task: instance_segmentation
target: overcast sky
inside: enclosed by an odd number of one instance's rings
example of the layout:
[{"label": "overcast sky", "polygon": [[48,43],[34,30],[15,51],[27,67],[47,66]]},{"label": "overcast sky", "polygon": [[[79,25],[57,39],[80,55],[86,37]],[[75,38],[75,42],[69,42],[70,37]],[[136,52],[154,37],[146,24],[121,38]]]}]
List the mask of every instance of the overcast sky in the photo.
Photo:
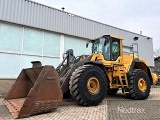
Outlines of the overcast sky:
[{"label": "overcast sky", "polygon": [[68,12],[84,17],[100,22],[113,26],[123,29],[131,31],[136,33],[140,33],[142,30],[142,34],[149,37],[153,38],[153,45],[154,49],[156,49],[160,48],[160,0],[109,0],[32,0],[55,8],[60,9],[64,7],[66,12]]}]

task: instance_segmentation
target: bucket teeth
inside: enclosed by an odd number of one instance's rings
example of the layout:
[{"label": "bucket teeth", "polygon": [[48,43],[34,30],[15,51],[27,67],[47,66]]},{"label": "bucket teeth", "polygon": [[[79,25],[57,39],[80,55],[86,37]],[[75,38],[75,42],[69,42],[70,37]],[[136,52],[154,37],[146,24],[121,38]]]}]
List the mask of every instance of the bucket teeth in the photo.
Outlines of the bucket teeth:
[{"label": "bucket teeth", "polygon": [[12,87],[6,96],[4,102],[6,106],[7,107],[14,118],[20,118],[25,117],[36,114],[53,111],[56,108],[61,104],[62,100],[62,93],[59,82],[59,78],[58,74],[53,66],[43,66],[39,67],[36,67],[27,69],[23,69]]}]

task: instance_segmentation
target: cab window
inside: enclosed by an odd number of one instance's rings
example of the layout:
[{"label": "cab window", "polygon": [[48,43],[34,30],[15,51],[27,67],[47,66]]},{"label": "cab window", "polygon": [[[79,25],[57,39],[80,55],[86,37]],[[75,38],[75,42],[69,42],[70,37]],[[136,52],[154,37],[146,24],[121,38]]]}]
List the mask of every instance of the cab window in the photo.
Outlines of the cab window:
[{"label": "cab window", "polygon": [[115,38],[112,39],[112,42],[111,47],[112,45],[111,49],[112,47],[111,54],[112,56],[111,57],[112,59],[110,60],[114,61],[117,60],[117,59],[120,55],[120,40],[119,40]]}]

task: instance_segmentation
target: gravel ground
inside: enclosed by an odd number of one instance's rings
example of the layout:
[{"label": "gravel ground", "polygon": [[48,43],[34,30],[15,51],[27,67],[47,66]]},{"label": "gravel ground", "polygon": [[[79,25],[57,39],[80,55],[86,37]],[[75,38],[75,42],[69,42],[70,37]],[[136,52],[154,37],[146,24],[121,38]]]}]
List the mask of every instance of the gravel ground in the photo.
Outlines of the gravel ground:
[{"label": "gravel ground", "polygon": [[[151,94],[147,100],[133,100],[126,98],[123,94],[119,93],[113,96],[107,96],[100,105],[96,106],[89,107],[85,107],[77,105],[75,101],[72,99],[67,99],[63,100],[62,105],[52,112],[29,117],[27,118],[22,118],[25,120],[68,120],[66,119],[75,120],[159,120],[160,118],[160,87],[153,87],[151,90]],[[0,120],[9,120],[13,119],[13,118],[6,107],[5,107],[3,103],[3,99],[1,96],[0,101]]]}]

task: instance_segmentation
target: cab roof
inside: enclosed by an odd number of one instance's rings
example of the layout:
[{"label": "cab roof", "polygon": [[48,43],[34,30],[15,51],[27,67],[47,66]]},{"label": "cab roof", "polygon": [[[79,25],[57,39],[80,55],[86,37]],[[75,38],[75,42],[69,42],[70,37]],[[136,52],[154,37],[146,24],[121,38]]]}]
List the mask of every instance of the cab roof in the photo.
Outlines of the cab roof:
[{"label": "cab roof", "polygon": [[107,36],[111,36],[109,37],[116,38],[122,40],[124,39],[118,36],[112,35],[106,35],[108,34],[104,35],[101,37]]},{"label": "cab roof", "polygon": [[108,36],[114,38],[121,40],[123,40],[123,38],[117,36],[111,35],[106,35],[108,34],[104,35],[100,37],[96,38],[97,39]]}]

